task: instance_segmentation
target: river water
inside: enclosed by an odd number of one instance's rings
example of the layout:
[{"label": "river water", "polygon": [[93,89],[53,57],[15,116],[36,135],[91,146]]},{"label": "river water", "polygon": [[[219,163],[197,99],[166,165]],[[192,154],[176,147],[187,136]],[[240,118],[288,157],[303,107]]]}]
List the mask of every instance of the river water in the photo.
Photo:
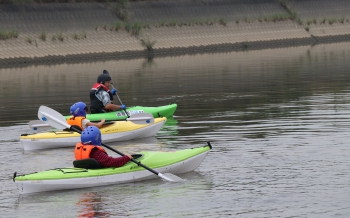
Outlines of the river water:
[{"label": "river water", "polygon": [[[0,217],[229,217],[350,217],[349,195],[350,141],[349,129],[350,89],[350,50],[347,42],[322,45],[250,51],[183,55],[143,59],[92,61],[73,63],[0,68],[0,162],[1,166],[0,201]],[[174,102],[178,104],[178,109],[156,136],[151,138],[108,144],[124,153],[135,153],[142,150],[159,150],[164,151],[203,146],[209,140],[214,148],[196,171],[178,176],[187,180],[182,183],[170,183],[157,179],[137,183],[27,195],[19,195],[12,178],[15,171],[21,174],[53,168],[71,166],[73,159],[73,149],[59,149],[24,152],[19,141],[20,134],[31,132],[25,123],[36,118],[39,105],[46,105],[64,114],[68,114],[70,105],[78,101],[89,103],[89,89],[104,68],[109,71],[121,99],[125,105],[159,106]]]}]

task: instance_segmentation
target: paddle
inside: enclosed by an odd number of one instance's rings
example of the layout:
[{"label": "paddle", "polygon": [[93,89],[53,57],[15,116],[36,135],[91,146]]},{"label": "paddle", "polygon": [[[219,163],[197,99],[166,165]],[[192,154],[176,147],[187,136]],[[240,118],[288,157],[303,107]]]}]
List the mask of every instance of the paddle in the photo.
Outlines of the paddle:
[{"label": "paddle", "polygon": [[47,124],[40,120],[33,120],[29,122],[28,123],[29,126],[32,130],[37,131],[46,131],[52,129],[53,129],[53,127]]},{"label": "paddle", "polygon": [[[123,105],[123,104],[117,92],[115,93],[121,105]],[[125,112],[128,117],[130,117],[130,116],[126,109],[124,109]],[[113,85],[113,83],[111,83],[112,88],[115,89]]]},{"label": "paddle", "polygon": [[[81,131],[69,125],[63,115],[56,111],[48,107],[44,106],[40,106],[39,110],[38,111],[38,118],[44,122],[58,129],[62,129],[67,128],[71,129],[81,134]],[[131,161],[155,174],[163,179],[167,181],[174,182],[179,182],[184,180],[181,178],[170,173],[168,173],[162,174],[144,165],[140,162],[133,159],[131,159]],[[103,146],[117,153],[122,156],[126,156],[124,154],[102,143],[100,144],[103,145]]]},{"label": "paddle", "polygon": [[[154,118],[152,114],[148,113],[140,113],[138,114],[132,114],[128,119],[127,117],[126,121],[130,121],[136,124],[141,124],[139,125],[146,124],[153,124],[154,122]],[[44,131],[52,129],[52,126],[40,120],[33,120],[28,123],[28,124],[31,129],[37,131]],[[118,121],[108,121],[103,124],[104,125],[111,124],[115,122],[120,122]]]},{"label": "paddle", "polygon": [[[118,93],[117,92],[115,93],[118,99],[121,104],[122,106],[123,104],[120,98],[119,97]],[[107,70],[103,70],[103,74],[105,74],[109,76],[110,76],[108,71]],[[125,112],[128,118],[130,117],[129,113],[125,110],[127,109],[124,109]],[[116,90],[114,86],[113,87],[113,83],[111,83],[112,90],[113,89],[115,89]]]},{"label": "paddle", "polygon": [[[46,130],[54,129],[53,127],[47,124],[40,120],[31,120],[33,121],[29,121],[28,124],[31,129],[35,131],[48,131]],[[107,121],[109,122],[104,122],[103,125],[107,125],[112,124],[115,122],[113,121]]]}]

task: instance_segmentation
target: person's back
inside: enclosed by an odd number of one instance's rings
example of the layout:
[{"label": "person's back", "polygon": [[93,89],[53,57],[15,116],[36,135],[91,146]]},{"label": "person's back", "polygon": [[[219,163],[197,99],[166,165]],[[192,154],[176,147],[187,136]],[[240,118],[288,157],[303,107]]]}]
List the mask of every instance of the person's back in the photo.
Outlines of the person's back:
[{"label": "person's back", "polygon": [[81,142],[77,143],[75,147],[75,160],[79,160],[87,158],[93,158],[99,163],[101,167],[120,167],[124,165],[132,158],[131,155],[126,155],[122,157],[115,158],[108,155],[105,150],[101,146],[101,132],[97,127],[93,126],[87,126],[81,134]]}]

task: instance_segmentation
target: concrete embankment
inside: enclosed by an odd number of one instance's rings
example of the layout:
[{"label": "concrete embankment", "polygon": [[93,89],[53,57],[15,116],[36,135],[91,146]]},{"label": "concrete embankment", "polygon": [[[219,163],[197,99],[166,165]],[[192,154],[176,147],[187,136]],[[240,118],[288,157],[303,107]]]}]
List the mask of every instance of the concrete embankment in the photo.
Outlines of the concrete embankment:
[{"label": "concrete embankment", "polygon": [[18,31],[18,37],[0,40],[0,67],[16,66],[26,64],[79,61],[83,60],[117,58],[130,58],[150,55],[172,55],[188,53],[252,49],[306,45],[344,41],[350,41],[350,1],[344,0],[311,0],[307,1],[293,0],[280,1],[272,0],[209,0],[189,1],[182,0],[178,1],[142,1],[130,2],[124,11],[128,17],[127,21],[121,19],[116,12],[118,5],[99,3],[81,3],[18,5],[0,5],[0,31]]}]

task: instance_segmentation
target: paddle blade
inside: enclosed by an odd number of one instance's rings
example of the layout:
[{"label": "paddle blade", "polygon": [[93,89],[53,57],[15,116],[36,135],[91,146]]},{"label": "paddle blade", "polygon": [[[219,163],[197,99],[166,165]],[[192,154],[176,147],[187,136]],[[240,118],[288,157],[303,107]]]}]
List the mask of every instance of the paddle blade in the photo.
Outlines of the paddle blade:
[{"label": "paddle blade", "polygon": [[174,182],[182,182],[185,181],[181,178],[175,175],[170,173],[166,173],[164,174],[158,173],[158,177],[159,176],[163,179],[167,181]]},{"label": "paddle blade", "polygon": [[52,129],[52,126],[49,125],[40,120],[33,120],[29,122],[28,123],[29,126],[32,130],[37,131],[46,131]]},{"label": "paddle blade", "polygon": [[66,120],[63,115],[56,111],[48,107],[44,106],[40,106],[38,112],[38,116],[39,120],[43,121],[44,123],[56,128],[57,129],[61,129],[70,128],[70,126],[66,121]]},{"label": "paddle blade", "polygon": [[136,124],[153,124],[154,122],[154,118],[152,114],[148,113],[140,113],[136,114],[133,114],[128,118],[125,120],[130,121]]}]

